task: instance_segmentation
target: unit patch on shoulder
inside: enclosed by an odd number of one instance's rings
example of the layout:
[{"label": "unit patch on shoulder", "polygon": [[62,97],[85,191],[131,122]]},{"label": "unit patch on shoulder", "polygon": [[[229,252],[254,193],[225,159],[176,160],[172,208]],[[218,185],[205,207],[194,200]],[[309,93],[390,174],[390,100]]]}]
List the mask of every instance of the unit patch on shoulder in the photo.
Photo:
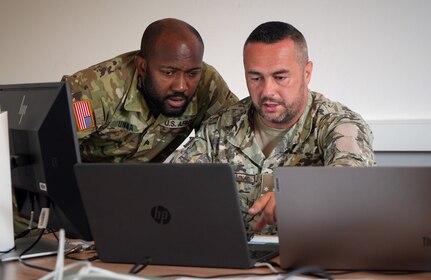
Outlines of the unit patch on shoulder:
[{"label": "unit patch on shoulder", "polygon": [[88,129],[93,128],[95,125],[94,119],[91,107],[90,100],[81,100],[83,101],[78,101],[73,103],[73,109],[77,126],[79,132],[80,131]]}]

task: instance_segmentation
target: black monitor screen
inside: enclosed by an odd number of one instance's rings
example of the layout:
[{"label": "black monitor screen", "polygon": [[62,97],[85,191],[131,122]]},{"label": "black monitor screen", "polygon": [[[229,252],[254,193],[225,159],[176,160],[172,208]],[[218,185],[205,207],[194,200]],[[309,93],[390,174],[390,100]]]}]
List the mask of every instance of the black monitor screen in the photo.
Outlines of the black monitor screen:
[{"label": "black monitor screen", "polygon": [[41,208],[50,208],[48,226],[54,230],[64,228],[68,236],[82,239],[91,240],[90,231],[73,170],[74,164],[80,162],[80,156],[76,133],[76,126],[71,107],[71,97],[68,84],[61,82],[59,83],[44,83],[0,86],[0,111],[8,111],[9,136],[11,163],[12,185],[14,189],[19,211],[22,216],[30,219],[30,214],[33,209],[35,218],[39,217]]}]

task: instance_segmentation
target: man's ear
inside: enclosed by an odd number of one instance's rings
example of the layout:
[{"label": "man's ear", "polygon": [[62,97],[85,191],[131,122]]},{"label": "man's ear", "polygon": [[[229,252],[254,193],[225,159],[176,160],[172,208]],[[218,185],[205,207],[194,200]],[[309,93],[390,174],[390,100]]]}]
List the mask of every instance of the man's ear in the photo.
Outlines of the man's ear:
[{"label": "man's ear", "polygon": [[137,55],[135,59],[135,64],[139,74],[142,77],[144,77],[146,73],[146,59],[139,55]]},{"label": "man's ear", "polygon": [[304,69],[304,72],[306,85],[308,85],[311,79],[311,75],[313,70],[313,65],[312,61],[308,61]]}]

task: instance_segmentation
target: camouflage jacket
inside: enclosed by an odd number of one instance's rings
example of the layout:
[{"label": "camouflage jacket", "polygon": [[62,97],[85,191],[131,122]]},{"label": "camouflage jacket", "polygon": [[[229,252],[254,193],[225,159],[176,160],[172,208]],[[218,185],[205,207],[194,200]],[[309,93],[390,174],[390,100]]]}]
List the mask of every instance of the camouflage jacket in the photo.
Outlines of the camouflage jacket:
[{"label": "camouflage jacket", "polygon": [[197,88],[195,95],[182,116],[178,117],[168,117],[160,115],[156,118],[152,116],[143,95],[138,88],[138,72],[135,66],[135,57],[138,51],[132,51],[121,55],[78,72],[72,75],[63,77],[70,85],[73,97],[73,105],[77,126],[77,132],[83,161],[98,162],[121,162],[125,161],[154,162],[164,161],[187,137],[193,129],[198,129],[202,121],[222,109],[237,102],[237,97],[231,92],[223,79],[213,67],[203,62],[202,76]]},{"label": "camouflage jacket", "polygon": [[[178,152],[171,162],[201,162],[228,163],[233,166],[247,230],[256,221],[258,217],[250,217],[247,213],[248,209],[260,195],[272,190],[272,172],[276,166],[370,166],[375,164],[372,143],[373,137],[370,129],[361,116],[339,103],[330,101],[321,94],[309,91],[308,102],[305,110],[299,121],[287,131],[283,138],[268,157],[265,157],[254,138],[253,123],[254,111],[250,97],[246,98],[222,112],[213,116],[206,121],[193,139],[186,144],[184,149]],[[267,228],[266,233],[276,230],[273,228]]]}]

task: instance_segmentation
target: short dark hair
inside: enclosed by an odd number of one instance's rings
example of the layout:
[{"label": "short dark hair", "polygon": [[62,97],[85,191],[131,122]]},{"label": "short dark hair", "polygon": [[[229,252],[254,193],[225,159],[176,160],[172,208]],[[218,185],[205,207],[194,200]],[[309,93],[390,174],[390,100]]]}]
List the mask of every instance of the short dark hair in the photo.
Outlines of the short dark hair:
[{"label": "short dark hair", "polygon": [[198,31],[191,25],[183,21],[177,19],[171,18],[165,18],[167,19],[162,19],[154,22],[149,25],[145,30],[142,37],[141,42],[140,55],[144,57],[148,57],[151,53],[156,43],[159,38],[165,31],[178,32],[185,29],[189,31],[194,34],[203,47],[204,45],[202,38]]},{"label": "short dark hair", "polygon": [[248,37],[245,42],[244,47],[250,43],[256,43],[273,44],[285,39],[291,39],[296,45],[298,49],[299,53],[299,58],[301,62],[305,65],[308,61],[308,51],[307,44],[305,38],[302,33],[293,26],[288,23],[277,21],[272,21],[261,24],[255,28]]}]

